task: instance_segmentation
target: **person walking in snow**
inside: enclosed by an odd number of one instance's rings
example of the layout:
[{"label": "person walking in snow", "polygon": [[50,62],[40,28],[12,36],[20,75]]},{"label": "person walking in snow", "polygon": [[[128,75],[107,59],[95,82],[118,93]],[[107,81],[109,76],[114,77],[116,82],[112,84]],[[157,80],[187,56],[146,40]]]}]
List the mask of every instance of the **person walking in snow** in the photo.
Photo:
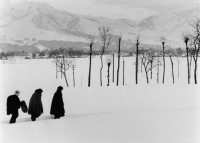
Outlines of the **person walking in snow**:
[{"label": "person walking in snow", "polygon": [[28,114],[32,115],[31,116],[31,120],[34,121],[43,113],[43,107],[41,99],[42,94],[43,90],[41,89],[36,89],[31,98],[29,102],[29,109]]},{"label": "person walking in snow", "polygon": [[15,95],[10,95],[7,99],[7,115],[11,115],[10,114],[12,115],[9,123],[12,124],[10,123],[15,123],[18,116],[19,115],[18,110],[20,107],[21,103],[19,97],[18,97],[20,93],[20,91],[16,90],[14,94]]},{"label": "person walking in snow", "polygon": [[57,88],[57,90],[54,95],[52,101],[50,113],[52,116],[53,114],[55,119],[59,119],[59,118],[64,116],[65,114],[64,104],[62,96],[62,92],[63,88],[64,87],[60,86]]}]

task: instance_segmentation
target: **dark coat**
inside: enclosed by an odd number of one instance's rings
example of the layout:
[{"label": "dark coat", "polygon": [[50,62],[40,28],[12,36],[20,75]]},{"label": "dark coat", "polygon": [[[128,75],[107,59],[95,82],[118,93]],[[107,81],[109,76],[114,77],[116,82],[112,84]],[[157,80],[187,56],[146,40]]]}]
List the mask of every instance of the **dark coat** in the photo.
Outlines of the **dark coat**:
[{"label": "dark coat", "polygon": [[61,90],[58,89],[54,95],[51,106],[50,114],[53,115],[61,117],[64,116],[65,112],[64,105],[63,101],[62,94]]},{"label": "dark coat", "polygon": [[13,114],[18,115],[18,110],[20,107],[20,100],[18,96],[16,95],[10,95],[7,99],[7,115]]},{"label": "dark coat", "polygon": [[34,92],[30,100],[29,105],[29,109],[28,114],[35,116],[36,118],[40,116],[43,112],[43,108],[41,100],[41,92],[38,92],[36,89],[35,94]]}]

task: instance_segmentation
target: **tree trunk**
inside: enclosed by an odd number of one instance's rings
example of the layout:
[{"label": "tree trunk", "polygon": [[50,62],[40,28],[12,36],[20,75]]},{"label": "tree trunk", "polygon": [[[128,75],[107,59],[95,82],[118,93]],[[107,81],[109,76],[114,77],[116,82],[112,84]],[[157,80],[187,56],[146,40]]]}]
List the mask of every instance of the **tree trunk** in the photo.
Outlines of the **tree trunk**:
[{"label": "tree trunk", "polygon": [[191,69],[192,63],[192,55],[190,55],[189,64],[189,77],[191,80],[191,74],[192,72],[191,71],[192,67]]},{"label": "tree trunk", "polygon": [[90,87],[91,81],[91,66],[92,62],[91,64],[92,60],[92,49],[93,43],[91,43],[90,46],[90,51],[89,55],[90,53],[89,64],[89,69],[88,82],[88,87]]},{"label": "tree trunk", "polygon": [[114,53],[113,55],[113,83],[114,81]]},{"label": "tree trunk", "polygon": [[196,58],[195,63],[194,75],[194,79],[196,85],[197,83],[197,60]]},{"label": "tree trunk", "polygon": [[103,59],[102,58],[103,54],[100,56],[101,62],[100,75],[100,86],[102,86],[102,75],[103,63]]},{"label": "tree trunk", "polygon": [[67,74],[63,73],[67,87],[69,87],[66,75]]},{"label": "tree trunk", "polygon": [[109,86],[109,81],[110,77],[109,72],[110,67],[110,63],[108,63],[108,76],[107,74],[108,81],[107,86]]},{"label": "tree trunk", "polygon": [[187,62],[188,74],[188,84],[190,84],[190,71],[189,62],[188,49],[187,44],[186,42],[186,46],[187,58]]},{"label": "tree trunk", "polygon": [[120,51],[121,41],[121,37],[119,38],[118,51],[118,63],[117,76],[117,84],[116,84],[118,87],[119,80],[119,76],[120,62]]},{"label": "tree trunk", "polygon": [[174,72],[173,67],[173,63],[171,55],[170,54],[170,59],[172,67],[172,73],[173,85],[174,83]]},{"label": "tree trunk", "polygon": [[141,59],[141,74],[142,72],[142,60],[144,59]]},{"label": "tree trunk", "polygon": [[162,43],[163,47],[163,83],[164,85],[165,77],[165,49],[164,42]]},{"label": "tree trunk", "polygon": [[64,58],[65,60],[64,54],[62,58],[61,57],[62,62],[61,60],[62,64],[61,63],[62,67],[61,65],[62,69],[61,72],[61,76],[63,72],[63,74],[67,85],[67,87],[69,87],[66,75],[66,69],[64,61],[65,62]]},{"label": "tree trunk", "polygon": [[149,84],[148,72],[145,66],[145,70],[146,76],[147,84]]},{"label": "tree trunk", "polygon": [[151,79],[152,79],[153,67],[152,68],[153,64],[153,60],[151,60]]},{"label": "tree trunk", "polygon": [[75,88],[75,79],[74,70],[75,70],[73,66],[73,84]]},{"label": "tree trunk", "polygon": [[124,85],[125,75],[124,74],[125,62],[123,59],[123,87]]},{"label": "tree trunk", "polygon": [[198,63],[197,65],[198,59],[199,47],[197,50],[195,47],[195,52],[193,56],[195,66],[194,69],[194,79],[196,85],[197,83],[197,69]]},{"label": "tree trunk", "polygon": [[157,63],[158,61],[157,66],[157,83],[159,83],[159,57],[158,55],[158,59]]},{"label": "tree trunk", "polygon": [[136,80],[136,84],[138,84],[138,50],[139,44],[139,40],[137,40],[136,47],[136,63],[135,74],[136,78],[135,76]]},{"label": "tree trunk", "polygon": [[106,44],[104,39],[104,45],[103,43],[102,51],[100,56],[101,62],[100,75],[100,86],[102,86],[102,76],[103,62],[103,57],[105,49],[105,46]]}]

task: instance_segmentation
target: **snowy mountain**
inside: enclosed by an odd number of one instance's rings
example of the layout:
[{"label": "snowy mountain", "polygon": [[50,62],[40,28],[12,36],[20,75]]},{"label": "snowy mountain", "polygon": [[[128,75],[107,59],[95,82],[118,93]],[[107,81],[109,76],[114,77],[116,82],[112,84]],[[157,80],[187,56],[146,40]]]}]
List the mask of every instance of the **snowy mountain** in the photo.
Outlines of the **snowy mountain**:
[{"label": "snowy mountain", "polygon": [[189,21],[194,18],[200,16],[200,6],[198,5],[192,7],[172,9],[168,10],[164,12],[155,14],[148,17],[139,21],[135,21],[123,18],[119,19],[110,19],[102,17],[86,16],[79,15],[70,13],[66,11],[57,10],[51,6],[45,3],[31,2],[22,2],[18,3],[13,3],[8,5],[5,9],[0,11],[0,42],[10,42],[14,40],[23,40],[24,38],[42,40],[52,40],[75,41],[85,41],[84,34],[98,34],[97,28],[102,25],[109,25],[112,29],[112,33],[116,35],[122,34],[124,39],[130,39],[134,40],[135,36],[140,33],[143,43],[154,43],[159,42],[159,37],[164,35],[170,40],[177,42],[181,41],[181,35],[189,26]]},{"label": "snowy mountain", "polygon": [[160,34],[166,35],[166,37],[172,37],[175,39],[180,39],[183,32],[189,30],[191,22],[193,19],[199,17],[200,13],[200,5],[195,5],[197,6],[184,8],[175,9],[171,9],[162,13],[152,16],[142,20],[139,24],[138,26],[145,32],[148,30],[152,31],[150,32],[155,32],[157,35]]}]

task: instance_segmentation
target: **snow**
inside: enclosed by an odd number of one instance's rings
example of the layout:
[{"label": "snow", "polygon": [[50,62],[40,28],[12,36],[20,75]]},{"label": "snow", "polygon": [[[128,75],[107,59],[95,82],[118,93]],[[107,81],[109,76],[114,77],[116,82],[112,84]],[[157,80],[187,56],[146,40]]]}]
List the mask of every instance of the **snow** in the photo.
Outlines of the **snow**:
[{"label": "snow", "polygon": [[[46,142],[51,143],[59,142],[63,143],[67,142],[72,143],[123,143],[121,142],[130,143],[136,142],[139,143],[199,143],[200,139],[199,133],[200,129],[199,110],[199,104],[200,102],[198,85],[193,85],[193,78],[191,78],[191,85],[187,85],[187,74],[186,59],[182,58],[180,65],[180,76],[178,80],[177,75],[177,62],[174,58],[175,74],[175,85],[172,84],[170,59],[166,59],[166,84],[161,84],[162,67],[160,67],[160,83],[156,84],[156,69],[154,69],[154,75],[152,80],[147,85],[143,68],[143,73],[139,73],[139,84],[135,85],[134,64],[135,57],[124,58],[125,62],[125,82],[126,86],[122,86],[122,62],[121,60],[119,87],[115,86],[116,83],[112,83],[112,63],[110,70],[110,87],[106,86],[107,80],[107,67],[104,62],[103,77],[103,87],[99,87],[99,77],[100,61],[99,57],[93,57],[92,62],[92,79],[90,88],[87,87],[87,82],[89,58],[80,58],[76,60],[75,78],[77,87],[73,87],[72,69],[68,70],[68,78],[70,87],[67,88],[64,79],[55,78],[55,66],[52,59],[27,60],[15,59],[0,63],[0,73],[1,77],[0,86],[0,92],[1,96],[0,105],[0,142],[7,143],[17,142],[24,143]],[[42,101],[44,109],[44,114],[35,121],[37,122],[32,122],[29,115],[24,113],[20,110],[18,119],[16,124],[8,124],[10,117],[6,115],[6,102],[7,96],[12,94],[17,89],[21,91],[20,98],[28,103],[31,96],[36,88],[43,88]],[[55,120],[49,113],[53,95],[59,85],[64,86],[63,94],[63,98],[65,106],[66,116],[60,119]],[[117,69],[117,58],[115,58],[115,69]],[[106,61],[106,55],[103,60]],[[116,71],[115,73],[115,82],[116,80]]]}]

